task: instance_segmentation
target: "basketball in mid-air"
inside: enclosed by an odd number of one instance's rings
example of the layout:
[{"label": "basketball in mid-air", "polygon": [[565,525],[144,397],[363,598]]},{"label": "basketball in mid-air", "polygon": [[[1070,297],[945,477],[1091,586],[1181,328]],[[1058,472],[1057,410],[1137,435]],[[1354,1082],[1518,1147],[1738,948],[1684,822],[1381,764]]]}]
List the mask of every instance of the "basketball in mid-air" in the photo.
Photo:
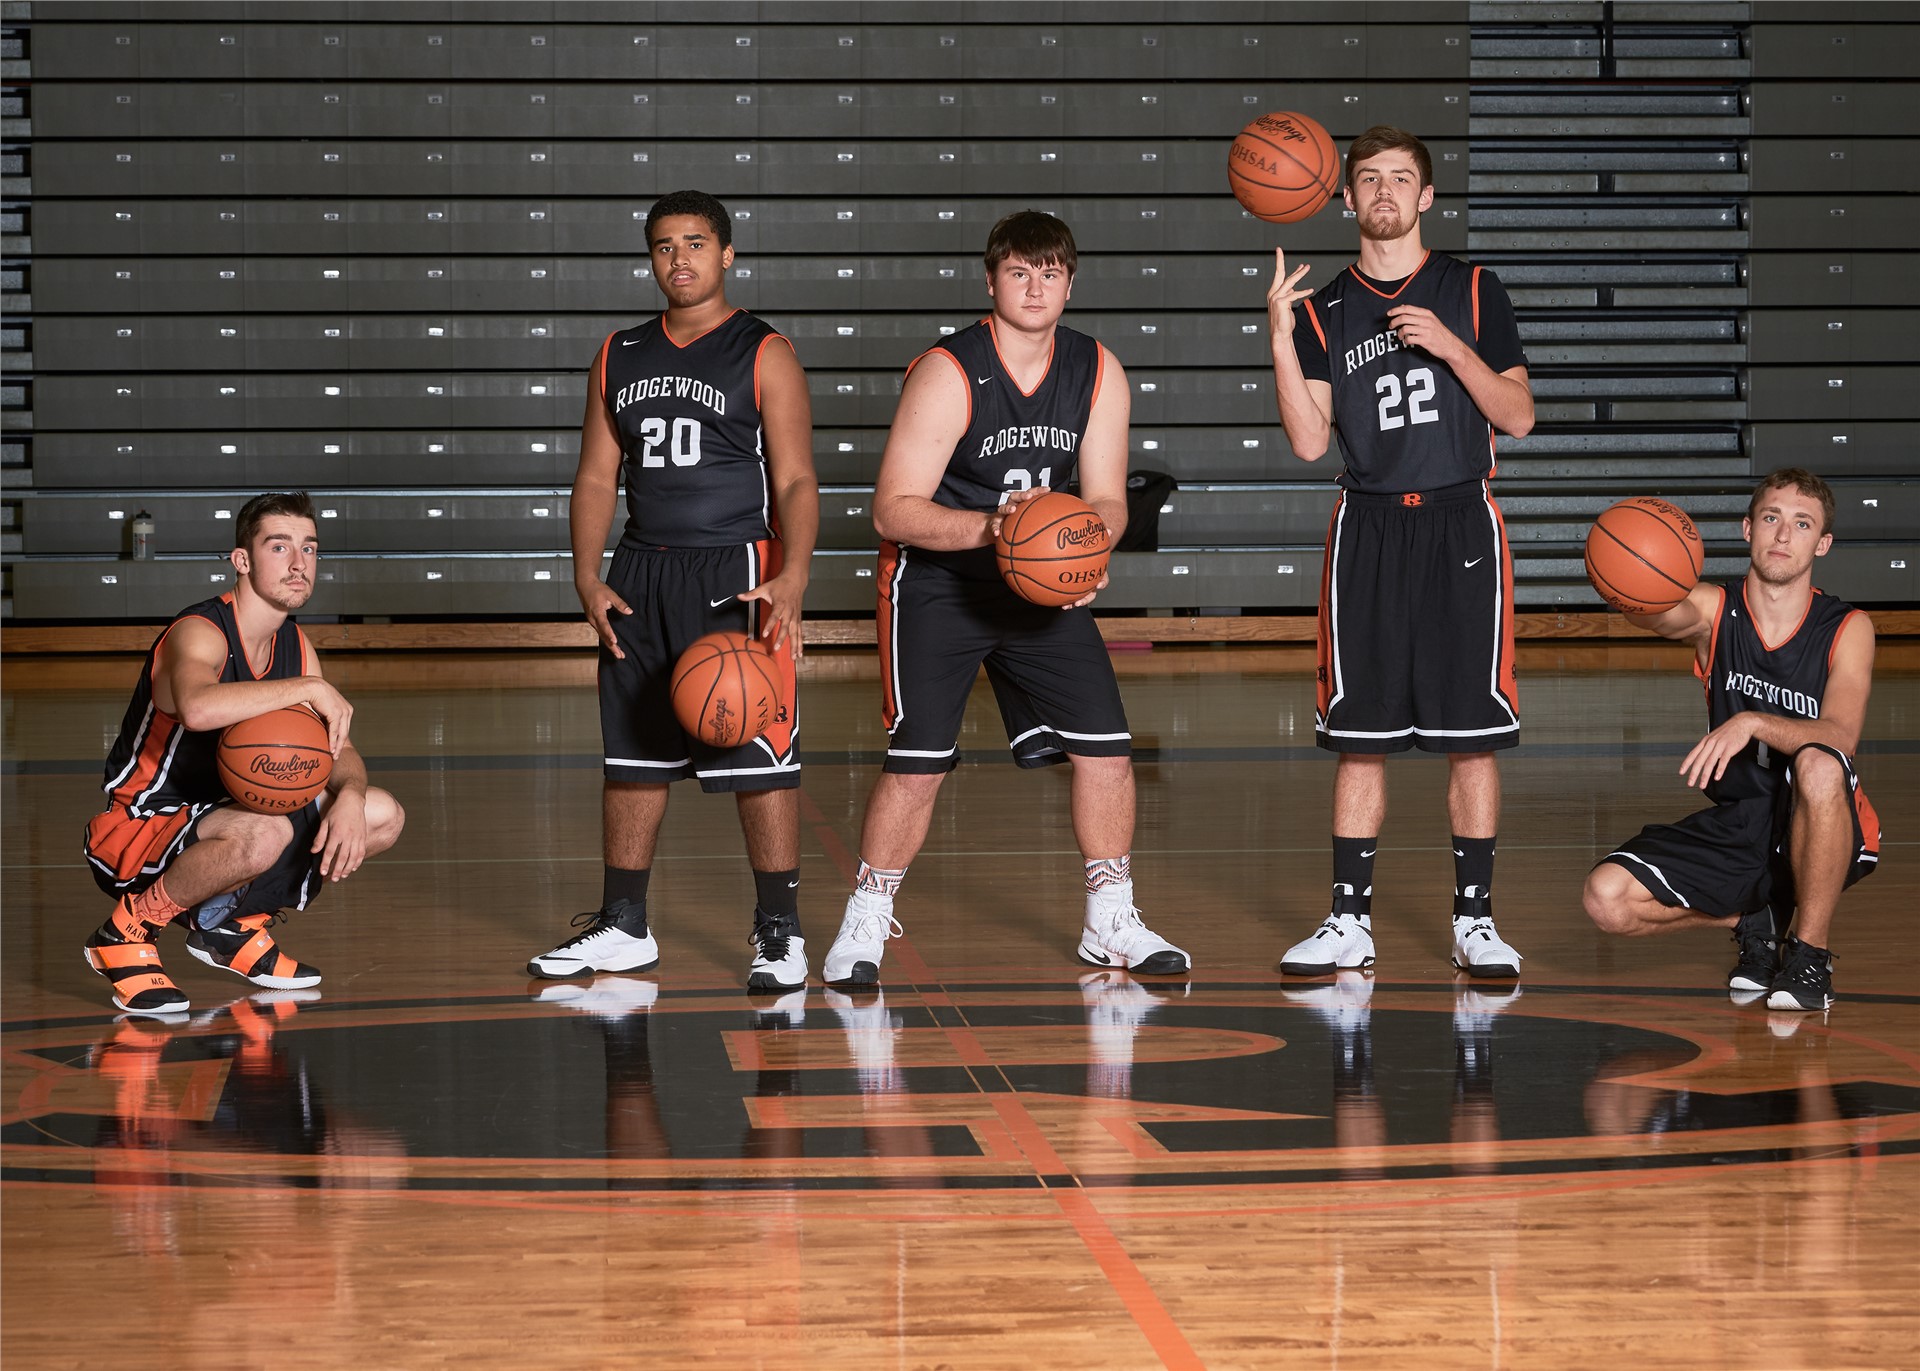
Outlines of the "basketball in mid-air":
[{"label": "basketball in mid-air", "polygon": [[326,723],[307,706],[299,705],[276,710],[233,724],[223,731],[216,750],[216,765],[222,783],[240,807],[263,814],[285,814],[301,809],[326,789],[334,764]]},{"label": "basketball in mid-air", "polygon": [[1051,491],[1016,505],[1002,520],[995,542],[996,564],[1005,583],[1019,596],[1037,605],[1067,606],[1097,589],[1108,565],[1112,542],[1106,524],[1090,506],[1070,493]]},{"label": "basketball in mid-air", "polygon": [[1585,539],[1585,565],[1590,582],[1605,600],[1615,608],[1634,614],[1658,613],[1676,606],[1699,581],[1704,565],[1704,547],[1697,528],[1686,513],[1668,501],[1650,497],[1636,497],[1620,501],[1602,513]]},{"label": "basketball in mid-air", "polygon": [[1294,223],[1311,217],[1339,192],[1342,178],[1342,160],[1328,132],[1311,117],[1291,111],[1263,114],[1246,126],[1234,140],[1229,155],[1229,185],[1240,204],[1255,217],[1269,222]]},{"label": "basketball in mid-air", "polygon": [[670,683],[672,708],[683,730],[715,749],[738,747],[764,734],[783,714],[782,674],[771,652],[744,634],[724,631],[707,634],[695,640],[678,659]]}]

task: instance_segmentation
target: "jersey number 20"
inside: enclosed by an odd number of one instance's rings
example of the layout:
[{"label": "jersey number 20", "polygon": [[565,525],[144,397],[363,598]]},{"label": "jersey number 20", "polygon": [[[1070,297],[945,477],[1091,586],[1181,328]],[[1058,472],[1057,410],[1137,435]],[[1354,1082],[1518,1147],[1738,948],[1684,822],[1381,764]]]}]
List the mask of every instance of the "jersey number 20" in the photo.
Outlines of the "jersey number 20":
[{"label": "jersey number 20", "polygon": [[1435,379],[1430,368],[1413,369],[1406,376],[1406,414],[1396,412],[1402,400],[1401,377],[1392,373],[1383,374],[1376,382],[1376,393],[1381,396],[1378,405],[1379,428],[1383,431],[1395,429],[1408,424],[1437,423],[1440,416],[1432,404],[1435,397]]},{"label": "jersey number 20", "polygon": [[[673,465],[683,467],[697,465],[701,455],[701,423],[696,419],[681,417],[672,420],[670,452]],[[643,445],[640,464],[643,468],[665,467],[668,454],[661,449],[667,446],[668,432],[667,419],[654,415],[643,420],[639,427]]]}]

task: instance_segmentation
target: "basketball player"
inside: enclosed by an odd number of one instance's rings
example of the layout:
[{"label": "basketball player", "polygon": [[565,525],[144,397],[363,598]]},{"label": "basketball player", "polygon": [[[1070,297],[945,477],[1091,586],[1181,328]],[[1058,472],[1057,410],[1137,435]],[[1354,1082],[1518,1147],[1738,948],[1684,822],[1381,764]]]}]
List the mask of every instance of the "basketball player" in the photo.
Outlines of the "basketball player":
[{"label": "basketball player", "polygon": [[[84,943],[87,963],[112,982],[114,1005],[136,1016],[171,1016],[187,1010],[190,1000],[163,971],[154,939],[164,927],[187,914],[187,949],[198,959],[271,989],[303,989],[319,983],[322,974],[282,952],[268,931],[286,905],[303,910],[328,881],[343,880],[398,839],[406,817],[391,793],[369,786],[364,762],[348,738],[353,708],[322,676],[317,655],[291,615],[311,598],[319,553],[313,505],[306,493],[269,493],[248,500],[236,519],[233,591],[183,609],[153,644],[106,765],[107,807],[86,825],[85,853],[98,885],[117,900],[111,915]],[[215,768],[219,731],[242,720],[304,703],[326,722],[335,764],[325,794],[290,816],[252,813],[233,804]]]},{"label": "basketball player", "polygon": [[[808,967],[797,907],[799,864],[797,705],[760,738],[734,749],[714,749],[683,733],[671,708],[670,679],[678,657],[698,637],[721,630],[754,635],[774,651],[788,703],[794,701],[794,658],[801,654],[801,608],[818,525],[818,491],[811,451],[811,414],[806,379],[788,339],[727,301],[725,273],[734,261],[729,212],[710,194],[680,190],[655,201],[644,226],[656,284],[666,301],[666,312],[607,338],[592,366],[570,514],[576,590],[600,643],[599,688],[604,757],[602,903],[572,922],[583,931],[529,962],[531,973],[552,978],[649,970],[660,960],[647,905],[650,871],[672,780],[695,776],[704,791],[734,793],[757,894],[748,989],[761,992],[805,987]],[[606,579],[601,579],[605,543],[623,482],[628,518]]]},{"label": "basketball player", "polygon": [[876,985],[885,939],[902,931],[893,914],[893,900],[926,835],[941,782],[954,765],[965,704],[983,662],[997,699],[1015,761],[1026,768],[1071,761],[1071,811],[1085,871],[1085,926],[1078,954],[1087,964],[1163,974],[1189,970],[1187,954],[1145,928],[1134,905],[1130,863],[1135,807],[1128,728],[1113,669],[1085,597],[1062,609],[1035,605],[1016,596],[999,578],[991,545],[1000,522],[1012,507],[1080,476],[1082,494],[1117,540],[1126,522],[1125,481],[1130,400],[1125,373],[1112,354],[1090,337],[1059,325],[1078,263],[1069,227],[1050,214],[1025,210],[1002,219],[990,232],[984,259],[991,314],[937,344],[911,363],[876,482],[874,521],[881,538],[878,626],[889,749],[865,811],[857,882],[823,971],[831,985]]},{"label": "basketball player", "polygon": [[1742,581],[1722,586],[1700,583],[1675,608],[1653,615],[1627,615],[1628,621],[1695,648],[1695,673],[1705,684],[1710,730],[1684,758],[1679,773],[1715,803],[1673,824],[1654,824],[1601,860],[1585,882],[1584,907],[1599,927],[1633,936],[1704,925],[1732,928],[1739,955],[1728,985],[1739,1004],[1765,996],[1771,1009],[1820,1011],[1832,1004],[1830,933],[1840,893],[1876,868],[1881,826],[1852,766],[1869,696],[1876,635],[1868,615],[1812,586],[1813,564],[1831,547],[1835,497],[1824,479],[1790,467],[1767,475],[1753,494],[1742,529],[1750,544],[1750,564]]},{"label": "basketball player", "polygon": [[1359,259],[1316,294],[1298,286],[1309,267],[1288,271],[1281,251],[1267,303],[1280,418],[1296,457],[1316,462],[1337,433],[1344,466],[1327,542],[1320,611],[1316,742],[1339,756],[1333,793],[1333,903],[1327,920],[1282,956],[1283,973],[1310,976],[1372,966],[1371,872],[1387,801],[1385,756],[1414,747],[1447,755],[1456,880],[1452,910],[1452,963],[1474,976],[1517,977],[1520,956],[1495,930],[1490,901],[1500,790],[1496,751],[1517,745],[1510,555],[1500,514],[1490,495],[1494,432],[1524,436],[1535,422],[1527,367],[1509,297],[1492,272],[1425,249],[1419,219],[1435,199],[1430,155],[1421,140],[1397,128],[1376,125],[1348,149],[1344,200],[1359,220]]}]

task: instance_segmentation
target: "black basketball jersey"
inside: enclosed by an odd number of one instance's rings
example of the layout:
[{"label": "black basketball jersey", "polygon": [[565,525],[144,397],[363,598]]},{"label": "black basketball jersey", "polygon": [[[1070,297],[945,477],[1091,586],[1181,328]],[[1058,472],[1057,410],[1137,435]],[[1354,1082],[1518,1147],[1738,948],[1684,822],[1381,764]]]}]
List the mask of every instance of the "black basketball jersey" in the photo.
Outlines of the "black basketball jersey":
[{"label": "black basketball jersey", "polygon": [[[1706,689],[1710,726],[1717,727],[1745,711],[1812,720],[1819,718],[1835,643],[1850,616],[1860,611],[1835,597],[1815,590],[1803,621],[1786,640],[1770,648],[1763,642],[1747,606],[1744,579],[1724,587],[1720,610],[1712,630],[1706,667],[1697,669]],[[1756,739],[1731,761],[1720,781],[1709,784],[1707,795],[1717,801],[1773,794],[1788,762]]]},{"label": "black basketball jersey", "polygon": [[768,537],[772,527],[759,398],[759,364],[765,347],[785,337],[746,311],[737,309],[723,323],[693,339],[678,341],[666,329],[664,315],[610,336],[602,348],[602,397],[621,444],[628,517],[622,541],[656,547],[709,547],[751,543]]},{"label": "black basketball jersey", "polygon": [[[1102,349],[1094,338],[1065,327],[1056,327],[1046,374],[1030,394],[1021,390],[1000,358],[993,319],[987,318],[942,340],[910,364],[909,371],[939,354],[962,371],[969,394],[969,423],[953,451],[933,501],[948,508],[984,511],[997,508],[1007,493],[1044,485],[1057,489],[1071,482],[1102,372]],[[998,580],[991,547],[942,552],[915,549],[915,560],[943,566],[970,579]]]},{"label": "black basketball jersey", "polygon": [[[1403,348],[1389,326],[1387,311],[1402,304],[1430,309],[1451,331],[1481,352],[1482,269],[1430,250],[1417,269],[1387,295],[1349,266],[1301,308],[1316,340],[1324,346],[1332,388],[1333,420],[1345,464],[1338,483],[1361,492],[1384,494],[1429,491],[1490,476],[1494,470],[1493,429],[1449,367],[1416,348]],[[1525,363],[1524,353],[1516,360],[1488,359],[1498,372]],[[1504,291],[1489,292],[1487,303],[1511,311]]]},{"label": "black basketball jersey", "polygon": [[310,673],[310,655],[304,635],[291,616],[276,630],[266,667],[256,674],[248,660],[233,608],[233,592],[183,609],[153,643],[124,717],[121,729],[108,757],[103,788],[112,800],[138,818],[222,799],[228,794],[216,769],[217,731],[191,732],[153,703],[152,682],[162,644],[174,627],[188,618],[201,618],[213,624],[227,638],[228,656],[219,678],[222,683],[286,679]]}]

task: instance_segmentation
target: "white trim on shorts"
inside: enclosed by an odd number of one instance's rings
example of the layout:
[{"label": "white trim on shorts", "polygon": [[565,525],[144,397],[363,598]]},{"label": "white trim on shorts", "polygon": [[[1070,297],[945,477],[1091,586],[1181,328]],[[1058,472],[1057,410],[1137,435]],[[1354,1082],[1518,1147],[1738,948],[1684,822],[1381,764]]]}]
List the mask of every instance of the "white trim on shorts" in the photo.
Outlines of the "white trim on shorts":
[{"label": "white trim on shorts", "polygon": [[690,756],[674,761],[652,761],[640,759],[622,758],[608,756],[603,758],[603,765],[661,769],[685,767],[691,764]]},{"label": "white trim on shorts", "polygon": [[[897,730],[906,718],[907,713],[901,689],[900,646],[899,640],[902,611],[900,592],[908,559],[907,545],[896,543],[896,568],[887,588],[887,598],[891,604],[889,654],[893,721],[892,730]],[[951,755],[957,748],[943,754],[929,753],[923,754],[903,753],[897,755],[925,755],[930,756]],[[890,748],[889,755],[895,755]]]},{"label": "white trim on shorts", "polygon": [[[1693,908],[1682,893],[1673,885],[1659,868],[1638,855],[1628,851],[1620,850],[1608,854],[1601,861],[1633,862],[1653,875],[1663,889],[1679,900],[1680,907]],[[1649,894],[1655,894],[1658,899],[1657,893],[1649,890]]]},{"label": "white trim on shorts", "polygon": [[1506,609],[1506,581],[1511,552],[1487,482],[1483,477],[1481,484],[1482,497],[1497,554],[1503,559],[1496,570],[1495,583],[1492,649],[1490,655],[1489,694],[1512,722],[1510,728],[1479,731],[1475,734],[1442,736],[1477,736],[1481,734],[1517,731],[1519,722],[1510,704],[1500,691],[1500,669],[1505,642],[1503,628]]},{"label": "white trim on shorts", "polygon": [[905,757],[943,758],[955,756],[958,750],[956,745],[947,749],[938,751],[926,750],[913,750],[889,748],[886,755]]}]

